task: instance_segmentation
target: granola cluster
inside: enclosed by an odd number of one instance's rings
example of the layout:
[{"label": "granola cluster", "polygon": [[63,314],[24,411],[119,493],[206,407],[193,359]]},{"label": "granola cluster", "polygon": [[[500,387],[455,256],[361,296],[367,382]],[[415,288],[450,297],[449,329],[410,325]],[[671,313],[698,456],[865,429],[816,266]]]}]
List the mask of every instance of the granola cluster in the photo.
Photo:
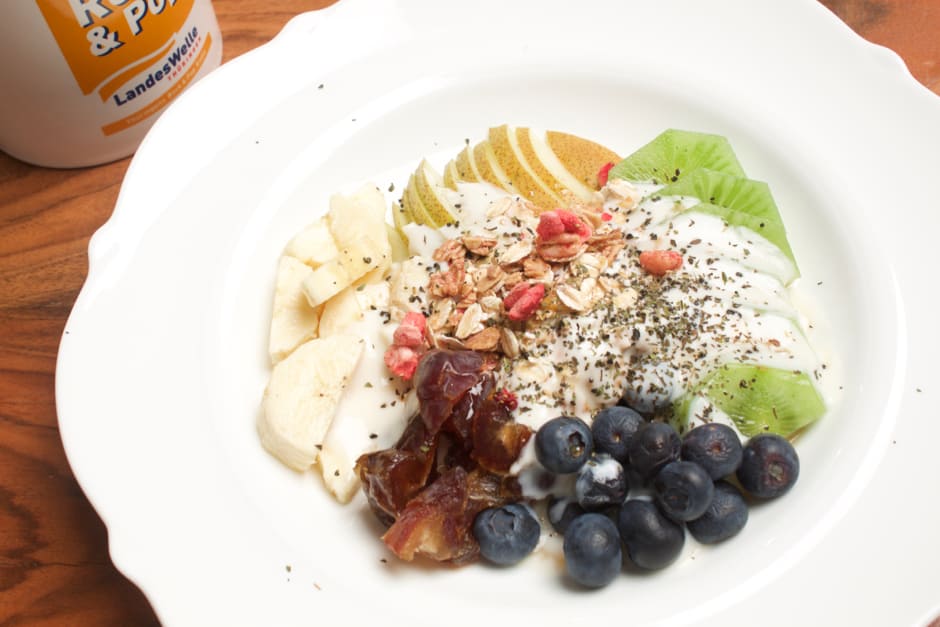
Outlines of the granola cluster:
[{"label": "granola cluster", "polygon": [[602,275],[626,244],[621,230],[606,222],[600,206],[575,205],[569,208],[545,211],[519,198],[504,198],[491,205],[482,229],[486,235],[471,231],[446,241],[435,250],[433,256],[436,265],[430,275],[427,292],[428,330],[433,345],[446,348],[462,348],[515,359],[522,353],[519,336],[522,331],[542,325],[561,314],[585,312],[605,297],[622,289],[621,283]]}]

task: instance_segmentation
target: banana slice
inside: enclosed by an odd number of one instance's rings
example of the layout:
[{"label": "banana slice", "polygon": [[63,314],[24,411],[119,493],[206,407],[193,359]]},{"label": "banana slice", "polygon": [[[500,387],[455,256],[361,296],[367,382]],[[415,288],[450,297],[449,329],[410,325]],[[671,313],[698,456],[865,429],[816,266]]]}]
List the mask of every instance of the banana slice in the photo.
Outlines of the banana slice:
[{"label": "banana slice", "polygon": [[321,305],[350,285],[352,281],[344,268],[337,259],[333,259],[314,270],[302,280],[302,290],[310,306],[317,307]]},{"label": "banana slice", "polygon": [[305,279],[313,272],[309,266],[292,256],[281,256],[278,265],[271,323],[269,333],[269,354],[272,364],[276,364],[287,356],[301,344],[317,336],[320,309],[311,307],[304,295],[302,285]]},{"label": "banana slice", "polygon": [[316,268],[340,256],[325,216],[303,230],[292,238],[285,248],[284,254],[294,257],[313,268]]},{"label": "banana slice", "polygon": [[341,397],[363,353],[363,339],[350,335],[335,335],[331,337],[310,340],[295,350],[286,358],[275,365],[262,401],[262,411],[258,424],[259,436],[265,448],[289,467],[303,471],[318,460],[318,450],[332,421]]},{"label": "banana slice", "polygon": [[326,302],[320,317],[319,333],[320,337],[328,337],[341,333],[350,326],[363,319],[363,313],[356,295],[356,288],[348,287]]}]

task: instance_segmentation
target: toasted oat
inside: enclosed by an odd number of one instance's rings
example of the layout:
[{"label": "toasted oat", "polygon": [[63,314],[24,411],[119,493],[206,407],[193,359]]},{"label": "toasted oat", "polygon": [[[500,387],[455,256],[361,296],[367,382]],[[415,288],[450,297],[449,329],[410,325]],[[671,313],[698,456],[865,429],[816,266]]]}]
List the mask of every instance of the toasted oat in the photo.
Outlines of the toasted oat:
[{"label": "toasted oat", "polygon": [[502,284],[506,274],[499,265],[492,264],[480,267],[480,275],[476,283],[476,289],[479,294],[489,294],[495,292]]},{"label": "toasted oat", "polygon": [[611,264],[620,252],[625,246],[625,242],[623,238],[623,233],[618,229],[612,229],[608,229],[594,233],[588,240],[588,249],[599,253]]},{"label": "toasted oat", "polygon": [[500,313],[502,309],[502,299],[494,294],[488,294],[479,298],[479,302],[484,313],[491,315]]},{"label": "toasted oat", "polygon": [[449,319],[453,313],[454,309],[454,301],[448,298],[435,301],[435,305],[434,310],[428,318],[428,323],[433,331],[440,332],[450,329],[453,326],[449,323]]},{"label": "toasted oat", "polygon": [[627,288],[615,294],[613,298],[613,302],[616,307],[624,309],[628,309],[634,306],[639,297],[638,292],[632,288]]},{"label": "toasted oat", "polygon": [[499,328],[499,346],[503,353],[508,357],[513,359],[519,356],[520,352],[520,347],[518,339],[513,331],[507,328]]},{"label": "toasted oat", "polygon": [[476,333],[480,332],[483,328],[482,322],[484,318],[483,310],[477,302],[467,307],[456,326],[455,336],[459,339],[463,340]]},{"label": "toasted oat", "polygon": [[510,265],[518,262],[530,255],[533,249],[533,243],[531,239],[523,239],[514,243],[502,250],[497,252],[497,258],[500,264],[506,265]]},{"label": "toasted oat", "polygon": [[588,310],[593,304],[596,299],[595,290],[597,284],[595,279],[588,278],[583,280],[578,288],[568,284],[559,285],[556,289],[556,293],[560,301],[571,310],[580,312]]}]

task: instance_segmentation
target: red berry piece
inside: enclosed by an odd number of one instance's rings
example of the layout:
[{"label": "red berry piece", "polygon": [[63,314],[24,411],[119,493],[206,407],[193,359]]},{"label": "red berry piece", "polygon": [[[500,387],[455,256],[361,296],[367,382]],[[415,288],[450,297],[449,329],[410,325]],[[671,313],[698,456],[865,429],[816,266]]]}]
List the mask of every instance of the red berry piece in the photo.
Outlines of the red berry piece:
[{"label": "red berry piece", "polygon": [[607,183],[609,178],[609,173],[612,168],[616,165],[612,162],[608,162],[602,166],[599,170],[597,174],[597,179],[598,187],[600,188],[604,187]]},{"label": "red berry piece", "polygon": [[652,251],[645,251],[641,253],[639,258],[640,264],[647,272],[655,276],[663,276],[669,272],[677,270],[682,266],[683,260],[682,256],[678,252],[667,250],[654,250]]}]

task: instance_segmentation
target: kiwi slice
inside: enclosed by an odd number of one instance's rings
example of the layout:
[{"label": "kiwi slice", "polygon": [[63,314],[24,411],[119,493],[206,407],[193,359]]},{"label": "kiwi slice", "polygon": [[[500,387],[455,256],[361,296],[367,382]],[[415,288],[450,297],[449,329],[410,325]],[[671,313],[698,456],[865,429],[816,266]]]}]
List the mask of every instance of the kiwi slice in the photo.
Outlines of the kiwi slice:
[{"label": "kiwi slice", "polygon": [[689,196],[698,198],[703,202],[690,210],[722,217],[728,224],[747,227],[770,241],[783,251],[796,265],[796,261],[788,241],[784,225],[768,185],[762,182],[702,168],[689,173],[681,179],[662,188],[656,193],[666,196]]},{"label": "kiwi slice", "polygon": [[687,174],[700,168],[704,168],[741,177],[745,174],[727,139],[719,135],[702,133],[673,129],[668,129],[610,169],[609,177],[641,182],[652,181],[658,184],[666,184],[680,180]]},{"label": "kiwi slice", "polygon": [[740,363],[730,363],[719,367],[698,384],[693,392],[675,405],[675,419],[683,430],[689,419],[688,414],[692,396],[704,396],[716,407],[729,416],[741,433],[749,437],[766,431],[789,437],[820,418],[825,412],[825,404],[808,374],[804,372]]}]

